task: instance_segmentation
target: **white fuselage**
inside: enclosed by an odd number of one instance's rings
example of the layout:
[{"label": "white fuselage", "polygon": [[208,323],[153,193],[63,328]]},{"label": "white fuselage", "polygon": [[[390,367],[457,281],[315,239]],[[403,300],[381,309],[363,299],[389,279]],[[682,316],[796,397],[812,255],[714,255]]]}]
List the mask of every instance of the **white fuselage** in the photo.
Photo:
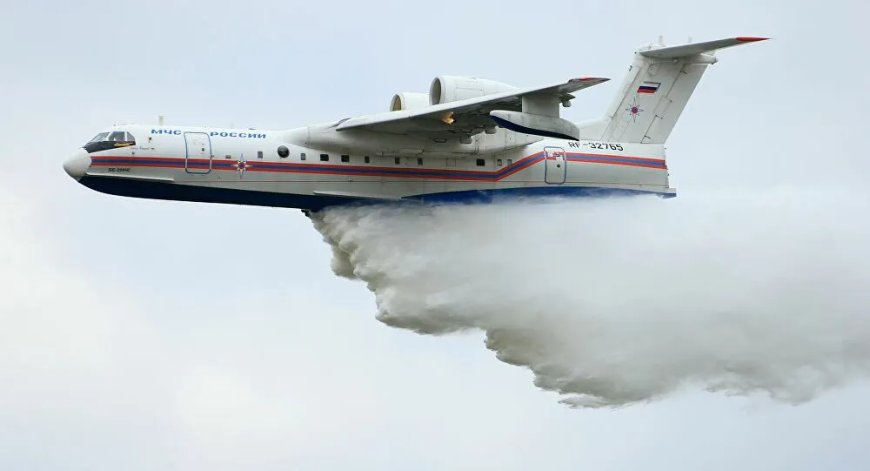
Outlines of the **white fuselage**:
[{"label": "white fuselage", "polygon": [[[130,125],[116,127],[106,132],[124,131],[131,141],[114,147],[83,150],[67,164],[67,171],[88,187],[111,194],[151,198],[274,206],[318,210],[324,207],[355,202],[406,200],[451,201],[477,201],[503,197],[532,196],[584,196],[611,193],[655,193],[671,197],[663,145],[631,144],[545,139],[493,153],[455,154],[429,149],[383,152],[364,145],[311,146],[309,128],[284,131]],[[482,134],[481,139],[494,137]]]},{"label": "white fuselage", "polygon": [[310,211],[343,204],[398,201],[485,202],[501,198],[541,196],[589,196],[642,193],[675,196],[675,191],[669,187],[664,145],[705,70],[718,61],[716,50],[761,41],[762,37],[742,36],[675,46],[649,44],[637,50],[621,87],[603,116],[576,124],[562,118],[560,108],[570,106],[574,93],[609,80],[585,75],[541,86],[520,88],[478,77],[438,76],[431,83],[428,93],[401,92],[392,98],[389,111],[342,119],[336,122],[285,130],[267,130],[135,125],[114,127],[97,135],[64,164],[65,171],[85,186],[105,193],[147,198],[301,208]]}]

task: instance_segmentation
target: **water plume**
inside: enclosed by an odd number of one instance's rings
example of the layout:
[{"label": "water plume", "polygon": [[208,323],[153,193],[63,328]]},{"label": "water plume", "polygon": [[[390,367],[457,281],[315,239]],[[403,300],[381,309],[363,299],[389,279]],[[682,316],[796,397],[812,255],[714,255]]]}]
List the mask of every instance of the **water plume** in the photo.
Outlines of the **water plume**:
[{"label": "water plume", "polygon": [[681,388],[697,388],[737,395],[765,394],[777,400],[799,404],[849,380],[865,378],[870,372],[870,227],[864,215],[870,214],[870,198],[842,193],[770,191],[738,195],[698,194],[665,201],[654,197],[518,201],[488,205],[449,206],[375,206],[330,209],[313,216],[315,225],[333,249],[333,271],[341,276],[362,280],[376,296],[379,320],[392,326],[435,335],[473,329],[485,331],[486,345],[502,361],[531,369],[536,386],[560,393],[564,403],[577,407],[615,407],[654,399]]}]

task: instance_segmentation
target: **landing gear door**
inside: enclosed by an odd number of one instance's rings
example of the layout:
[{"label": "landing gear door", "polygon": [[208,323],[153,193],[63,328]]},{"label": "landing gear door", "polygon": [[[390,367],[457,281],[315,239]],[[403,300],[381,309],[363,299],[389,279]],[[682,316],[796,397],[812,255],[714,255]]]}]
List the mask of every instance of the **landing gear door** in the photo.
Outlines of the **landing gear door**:
[{"label": "landing gear door", "polygon": [[559,147],[547,147],[544,149],[545,155],[545,183],[550,184],[561,184],[565,183],[567,174],[567,164],[566,155],[564,149]]},{"label": "landing gear door", "polygon": [[184,134],[186,151],[185,168],[186,172],[196,174],[205,174],[211,172],[212,162],[212,152],[210,138],[207,133],[195,132],[188,132]]}]

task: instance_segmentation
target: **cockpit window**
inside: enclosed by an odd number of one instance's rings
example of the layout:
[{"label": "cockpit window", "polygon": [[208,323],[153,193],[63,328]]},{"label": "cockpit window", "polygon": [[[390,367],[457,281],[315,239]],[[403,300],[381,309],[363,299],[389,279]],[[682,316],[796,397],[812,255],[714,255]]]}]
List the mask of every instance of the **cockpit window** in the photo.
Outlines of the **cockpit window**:
[{"label": "cockpit window", "polygon": [[106,140],[107,137],[109,133],[107,132],[102,132],[104,133],[100,133],[90,140],[88,143],[99,142]]},{"label": "cockpit window", "polygon": [[123,131],[113,131],[111,132],[104,132],[99,134],[89,141],[84,147],[89,152],[96,152],[116,148],[131,146],[135,144],[135,139],[129,132]]}]

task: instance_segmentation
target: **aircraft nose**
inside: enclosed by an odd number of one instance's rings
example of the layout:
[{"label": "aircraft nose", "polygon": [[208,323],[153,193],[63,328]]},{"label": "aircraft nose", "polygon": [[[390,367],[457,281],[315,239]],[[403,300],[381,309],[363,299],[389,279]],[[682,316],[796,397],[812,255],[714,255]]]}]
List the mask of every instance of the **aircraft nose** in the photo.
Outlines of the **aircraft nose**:
[{"label": "aircraft nose", "polygon": [[84,176],[91,164],[91,159],[88,153],[85,149],[81,148],[72,156],[64,162],[63,167],[66,172],[73,178],[78,181],[83,175]]}]

